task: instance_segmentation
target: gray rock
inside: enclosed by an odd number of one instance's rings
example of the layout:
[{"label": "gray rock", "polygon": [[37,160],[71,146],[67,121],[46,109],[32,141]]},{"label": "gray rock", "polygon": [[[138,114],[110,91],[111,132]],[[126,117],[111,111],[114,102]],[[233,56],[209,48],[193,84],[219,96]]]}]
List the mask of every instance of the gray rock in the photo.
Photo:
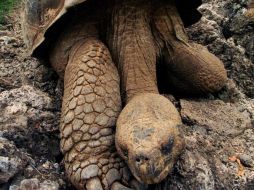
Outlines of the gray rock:
[{"label": "gray rock", "polygon": [[193,125],[203,126],[206,130],[208,134],[210,130],[219,134],[230,137],[234,137],[242,133],[245,129],[250,128],[251,120],[249,116],[242,113],[238,110],[236,106],[229,103],[225,103],[219,100],[210,101],[208,100],[189,101],[185,100],[180,100],[181,108],[181,114],[182,118],[185,122],[190,123]]},{"label": "gray rock", "polygon": [[240,90],[250,97],[254,97],[254,50],[253,52],[254,44],[254,33],[253,18],[249,17],[245,15],[248,0],[244,0],[240,1],[236,0],[206,0],[200,8],[200,10],[204,15],[200,22],[188,29],[189,34],[192,39],[207,46],[209,50],[221,58],[228,70],[229,77],[234,80]]},{"label": "gray rock", "polygon": [[19,151],[13,143],[4,138],[0,137],[0,184],[8,182],[14,175],[23,170],[27,162],[24,155]]},{"label": "gray rock", "polygon": [[49,181],[49,180],[41,182],[38,179],[34,178],[32,179],[26,179],[21,181],[20,185],[14,185],[10,186],[10,190],[58,190],[59,188],[59,184],[55,182]]},{"label": "gray rock", "polygon": [[[245,134],[254,135],[251,123],[251,114],[246,114],[239,105],[230,103],[225,103],[219,100],[202,100],[180,100],[181,110],[181,114],[183,121],[186,125],[180,129],[185,136],[186,150],[179,161],[174,171],[174,175],[170,175],[166,181],[160,185],[157,189],[168,187],[173,189],[177,187],[176,189],[233,189],[239,187],[243,187],[247,184],[246,180],[252,176],[253,172],[251,169],[245,168],[245,175],[241,177],[237,176],[238,166],[236,163],[228,161],[230,156],[237,156],[236,152],[241,150],[248,155],[254,155],[254,151],[250,148],[254,146],[254,141]],[[251,107],[248,112],[254,113],[254,107]],[[246,108],[248,106],[242,106]],[[251,158],[247,158],[249,161]]]},{"label": "gray rock", "polygon": [[[0,115],[0,130],[7,130],[11,127],[17,127],[23,129],[27,128],[29,119],[38,117],[41,112],[42,115],[42,109],[52,109],[53,105],[52,104],[52,99],[46,94],[35,88],[31,86],[26,85],[19,88],[8,91],[3,91],[5,92],[0,93],[0,108],[1,106]],[[48,115],[51,113],[47,113]]]},{"label": "gray rock", "polygon": [[239,156],[239,158],[242,164],[247,167],[252,167],[253,169],[254,165],[254,162],[251,156],[244,154],[243,154]]}]

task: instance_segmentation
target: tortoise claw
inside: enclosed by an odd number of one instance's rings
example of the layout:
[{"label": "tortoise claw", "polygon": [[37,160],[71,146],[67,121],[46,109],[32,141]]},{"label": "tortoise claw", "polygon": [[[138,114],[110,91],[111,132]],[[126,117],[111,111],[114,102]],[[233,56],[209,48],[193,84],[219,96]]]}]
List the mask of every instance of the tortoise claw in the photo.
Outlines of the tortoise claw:
[{"label": "tortoise claw", "polygon": [[135,179],[133,179],[130,183],[131,187],[136,190],[147,190],[148,189],[148,185],[143,184],[138,181]]},{"label": "tortoise claw", "polygon": [[125,186],[118,182],[114,182],[112,185],[111,190],[135,190],[130,188],[129,188]]},{"label": "tortoise claw", "polygon": [[86,184],[86,189],[89,190],[103,190],[101,182],[99,179],[99,178],[96,177],[96,178],[89,179]]}]

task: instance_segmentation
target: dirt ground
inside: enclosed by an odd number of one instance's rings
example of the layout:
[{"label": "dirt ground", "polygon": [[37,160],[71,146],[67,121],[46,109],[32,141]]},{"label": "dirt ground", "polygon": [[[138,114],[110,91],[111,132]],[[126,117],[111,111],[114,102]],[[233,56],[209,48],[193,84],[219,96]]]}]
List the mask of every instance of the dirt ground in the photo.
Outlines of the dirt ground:
[{"label": "dirt ground", "polygon": [[[201,190],[226,189],[254,189],[254,46],[254,19],[248,11],[246,0],[205,0],[200,10],[204,15],[200,22],[187,29],[191,39],[205,46],[223,61],[228,72],[229,80],[226,87],[218,93],[195,99],[174,97],[170,95],[166,95],[178,108],[185,125],[181,129],[186,141],[186,149],[172,172],[166,180],[160,184],[149,188],[158,190],[175,189],[197,189]],[[59,133],[58,129],[62,95],[62,82],[57,76],[49,64],[28,56],[22,38],[18,9],[9,18],[7,24],[0,29],[0,190],[24,190],[29,189],[44,190],[73,189],[66,179],[62,162],[63,157],[59,149]]]}]

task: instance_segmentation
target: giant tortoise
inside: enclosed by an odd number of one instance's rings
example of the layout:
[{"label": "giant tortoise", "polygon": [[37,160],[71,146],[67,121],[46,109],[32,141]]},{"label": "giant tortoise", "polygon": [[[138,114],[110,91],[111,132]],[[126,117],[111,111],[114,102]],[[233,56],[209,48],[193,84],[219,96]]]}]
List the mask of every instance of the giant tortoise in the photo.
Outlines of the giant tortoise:
[{"label": "giant tortoise", "polygon": [[137,189],[141,188],[143,184],[150,184],[159,183],[168,175],[181,152],[184,148],[184,141],[179,131],[182,122],[178,111],[170,101],[159,93],[158,80],[160,73],[157,68],[164,66],[164,85],[172,87],[178,94],[200,94],[218,91],[224,86],[227,79],[226,71],[221,61],[204,47],[189,41],[185,28],[199,20],[201,15],[196,9],[202,2],[198,0],[73,0],[26,0],[23,18],[23,29],[26,43],[30,53],[48,60],[57,73],[64,81],[64,91],[60,129],[61,139],[61,150],[64,155],[66,173],[69,179],[77,189],[95,190],[100,189],[127,189],[131,186]]}]

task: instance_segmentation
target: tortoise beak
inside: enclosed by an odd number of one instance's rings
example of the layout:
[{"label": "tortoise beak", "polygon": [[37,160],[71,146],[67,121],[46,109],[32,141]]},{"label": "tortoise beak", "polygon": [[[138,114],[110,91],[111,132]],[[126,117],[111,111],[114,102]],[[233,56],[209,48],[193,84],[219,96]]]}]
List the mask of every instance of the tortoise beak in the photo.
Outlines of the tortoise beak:
[{"label": "tortoise beak", "polygon": [[157,163],[157,164],[150,162],[152,163],[142,163],[136,166],[135,168],[135,172],[132,172],[136,178],[136,179],[142,183],[149,184],[155,184],[160,182],[165,179],[171,170],[173,166],[173,162],[171,165],[171,163],[165,166],[165,163]]},{"label": "tortoise beak", "polygon": [[130,170],[131,170],[136,179],[142,183],[149,184],[153,184],[158,183],[165,179],[168,174],[169,173],[173,166],[173,160],[165,160],[165,157],[162,156],[160,150],[153,150],[152,153],[148,151],[146,155],[144,151],[134,154],[135,155],[129,157],[128,164],[130,166]]}]

